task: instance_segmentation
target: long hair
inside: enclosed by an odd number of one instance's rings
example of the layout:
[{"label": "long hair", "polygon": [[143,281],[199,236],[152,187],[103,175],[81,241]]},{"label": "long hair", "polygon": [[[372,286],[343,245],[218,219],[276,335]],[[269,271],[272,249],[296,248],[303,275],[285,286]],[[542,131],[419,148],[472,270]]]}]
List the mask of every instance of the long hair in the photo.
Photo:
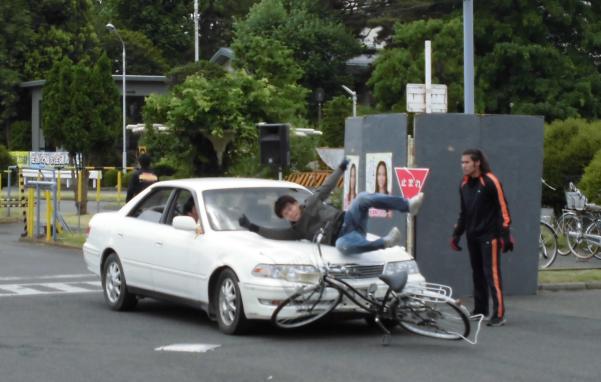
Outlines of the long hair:
[{"label": "long hair", "polygon": [[388,177],[387,166],[385,162],[383,161],[379,161],[376,167],[375,180],[375,192],[379,192],[378,173],[381,166],[384,168],[386,176],[385,178],[385,182],[383,186],[383,191],[380,193],[388,194]]},{"label": "long hair", "polygon": [[[357,178],[356,167],[354,163],[352,163],[349,172],[349,190],[347,196],[347,201],[350,202],[356,197],[356,188]],[[355,179],[351,184],[352,177],[353,171],[355,175]]]},{"label": "long hair", "polygon": [[472,160],[475,161],[479,161],[480,163],[480,173],[485,174],[492,171],[488,161],[486,157],[482,151],[478,149],[468,149],[464,151],[462,155],[469,155]]}]

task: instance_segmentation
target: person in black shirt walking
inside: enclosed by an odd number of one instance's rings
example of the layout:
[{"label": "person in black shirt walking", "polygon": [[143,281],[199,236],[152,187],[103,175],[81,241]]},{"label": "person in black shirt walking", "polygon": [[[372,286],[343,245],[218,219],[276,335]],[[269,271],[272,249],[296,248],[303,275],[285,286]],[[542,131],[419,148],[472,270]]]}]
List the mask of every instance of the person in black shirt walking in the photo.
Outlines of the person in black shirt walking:
[{"label": "person in black shirt walking", "polygon": [[140,165],[139,169],[135,171],[129,183],[126,198],[126,203],[142,191],[147,187],[158,180],[158,178],[150,168],[150,157],[146,154],[141,154],[138,160]]},{"label": "person in black shirt walking", "polygon": [[460,188],[460,197],[461,203],[460,214],[452,235],[451,246],[453,250],[460,251],[459,241],[462,234],[466,233],[467,244],[471,262],[475,305],[473,314],[482,314],[487,317],[489,313],[489,293],[492,299],[493,311],[487,326],[501,326],[505,324],[505,310],[499,256],[499,250],[504,253],[513,250],[513,240],[510,234],[511,218],[501,183],[491,170],[487,160],[482,151],[475,149],[470,149],[463,152],[461,162],[464,176]]}]

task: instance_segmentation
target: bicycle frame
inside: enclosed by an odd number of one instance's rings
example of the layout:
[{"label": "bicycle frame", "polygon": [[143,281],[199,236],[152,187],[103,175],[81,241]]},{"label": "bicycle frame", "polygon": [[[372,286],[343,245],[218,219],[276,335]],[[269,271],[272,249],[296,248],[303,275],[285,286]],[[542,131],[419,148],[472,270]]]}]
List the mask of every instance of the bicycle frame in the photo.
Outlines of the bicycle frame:
[{"label": "bicycle frame", "polygon": [[[382,299],[378,299],[373,295],[378,289],[371,286],[365,295],[347,282],[330,274],[332,268],[324,262],[321,247],[321,240],[325,228],[316,235],[316,246],[318,250],[320,264],[318,268],[322,274],[320,281],[321,287],[329,287],[337,289],[343,297],[345,297],[367,314],[373,317],[375,322],[385,334],[383,341],[385,345],[389,344],[391,332],[382,322],[382,320],[391,320],[400,324],[401,319],[395,315],[403,312],[416,314],[415,308],[422,308],[429,303],[453,303],[468,316],[467,309],[458,301],[452,298],[452,288],[444,285],[432,283],[415,284],[407,283],[399,293],[395,292],[389,285]],[[470,344],[476,344],[481,323],[484,317],[480,315],[473,342],[459,333],[455,333]],[[401,311],[392,309],[396,304],[396,309],[402,309]],[[403,305],[397,305],[404,301]]]}]

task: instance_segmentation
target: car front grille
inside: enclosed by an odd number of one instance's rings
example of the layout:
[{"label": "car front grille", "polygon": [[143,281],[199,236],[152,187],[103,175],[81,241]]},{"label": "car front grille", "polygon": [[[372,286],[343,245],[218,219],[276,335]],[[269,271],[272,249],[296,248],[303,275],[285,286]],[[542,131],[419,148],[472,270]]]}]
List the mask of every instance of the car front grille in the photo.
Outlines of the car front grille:
[{"label": "car front grille", "polygon": [[338,265],[330,265],[330,274],[336,277],[344,279],[355,279],[374,278],[380,276],[383,272],[384,266],[383,264],[375,265],[342,264]]}]

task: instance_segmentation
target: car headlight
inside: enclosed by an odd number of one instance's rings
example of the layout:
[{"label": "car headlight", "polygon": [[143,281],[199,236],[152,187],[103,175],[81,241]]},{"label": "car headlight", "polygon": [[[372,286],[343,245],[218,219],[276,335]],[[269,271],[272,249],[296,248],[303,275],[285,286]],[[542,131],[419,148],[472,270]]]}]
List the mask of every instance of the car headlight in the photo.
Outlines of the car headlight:
[{"label": "car headlight", "polygon": [[416,261],[412,260],[406,260],[408,261],[388,262],[386,265],[383,274],[387,275],[391,275],[397,273],[401,271],[405,271],[409,274],[415,273],[419,273],[419,269]]},{"label": "car headlight", "polygon": [[307,283],[317,283],[321,275],[317,268],[311,265],[295,265],[273,264],[259,264],[253,268],[251,274],[256,277],[260,277],[284,280],[292,282]]}]

